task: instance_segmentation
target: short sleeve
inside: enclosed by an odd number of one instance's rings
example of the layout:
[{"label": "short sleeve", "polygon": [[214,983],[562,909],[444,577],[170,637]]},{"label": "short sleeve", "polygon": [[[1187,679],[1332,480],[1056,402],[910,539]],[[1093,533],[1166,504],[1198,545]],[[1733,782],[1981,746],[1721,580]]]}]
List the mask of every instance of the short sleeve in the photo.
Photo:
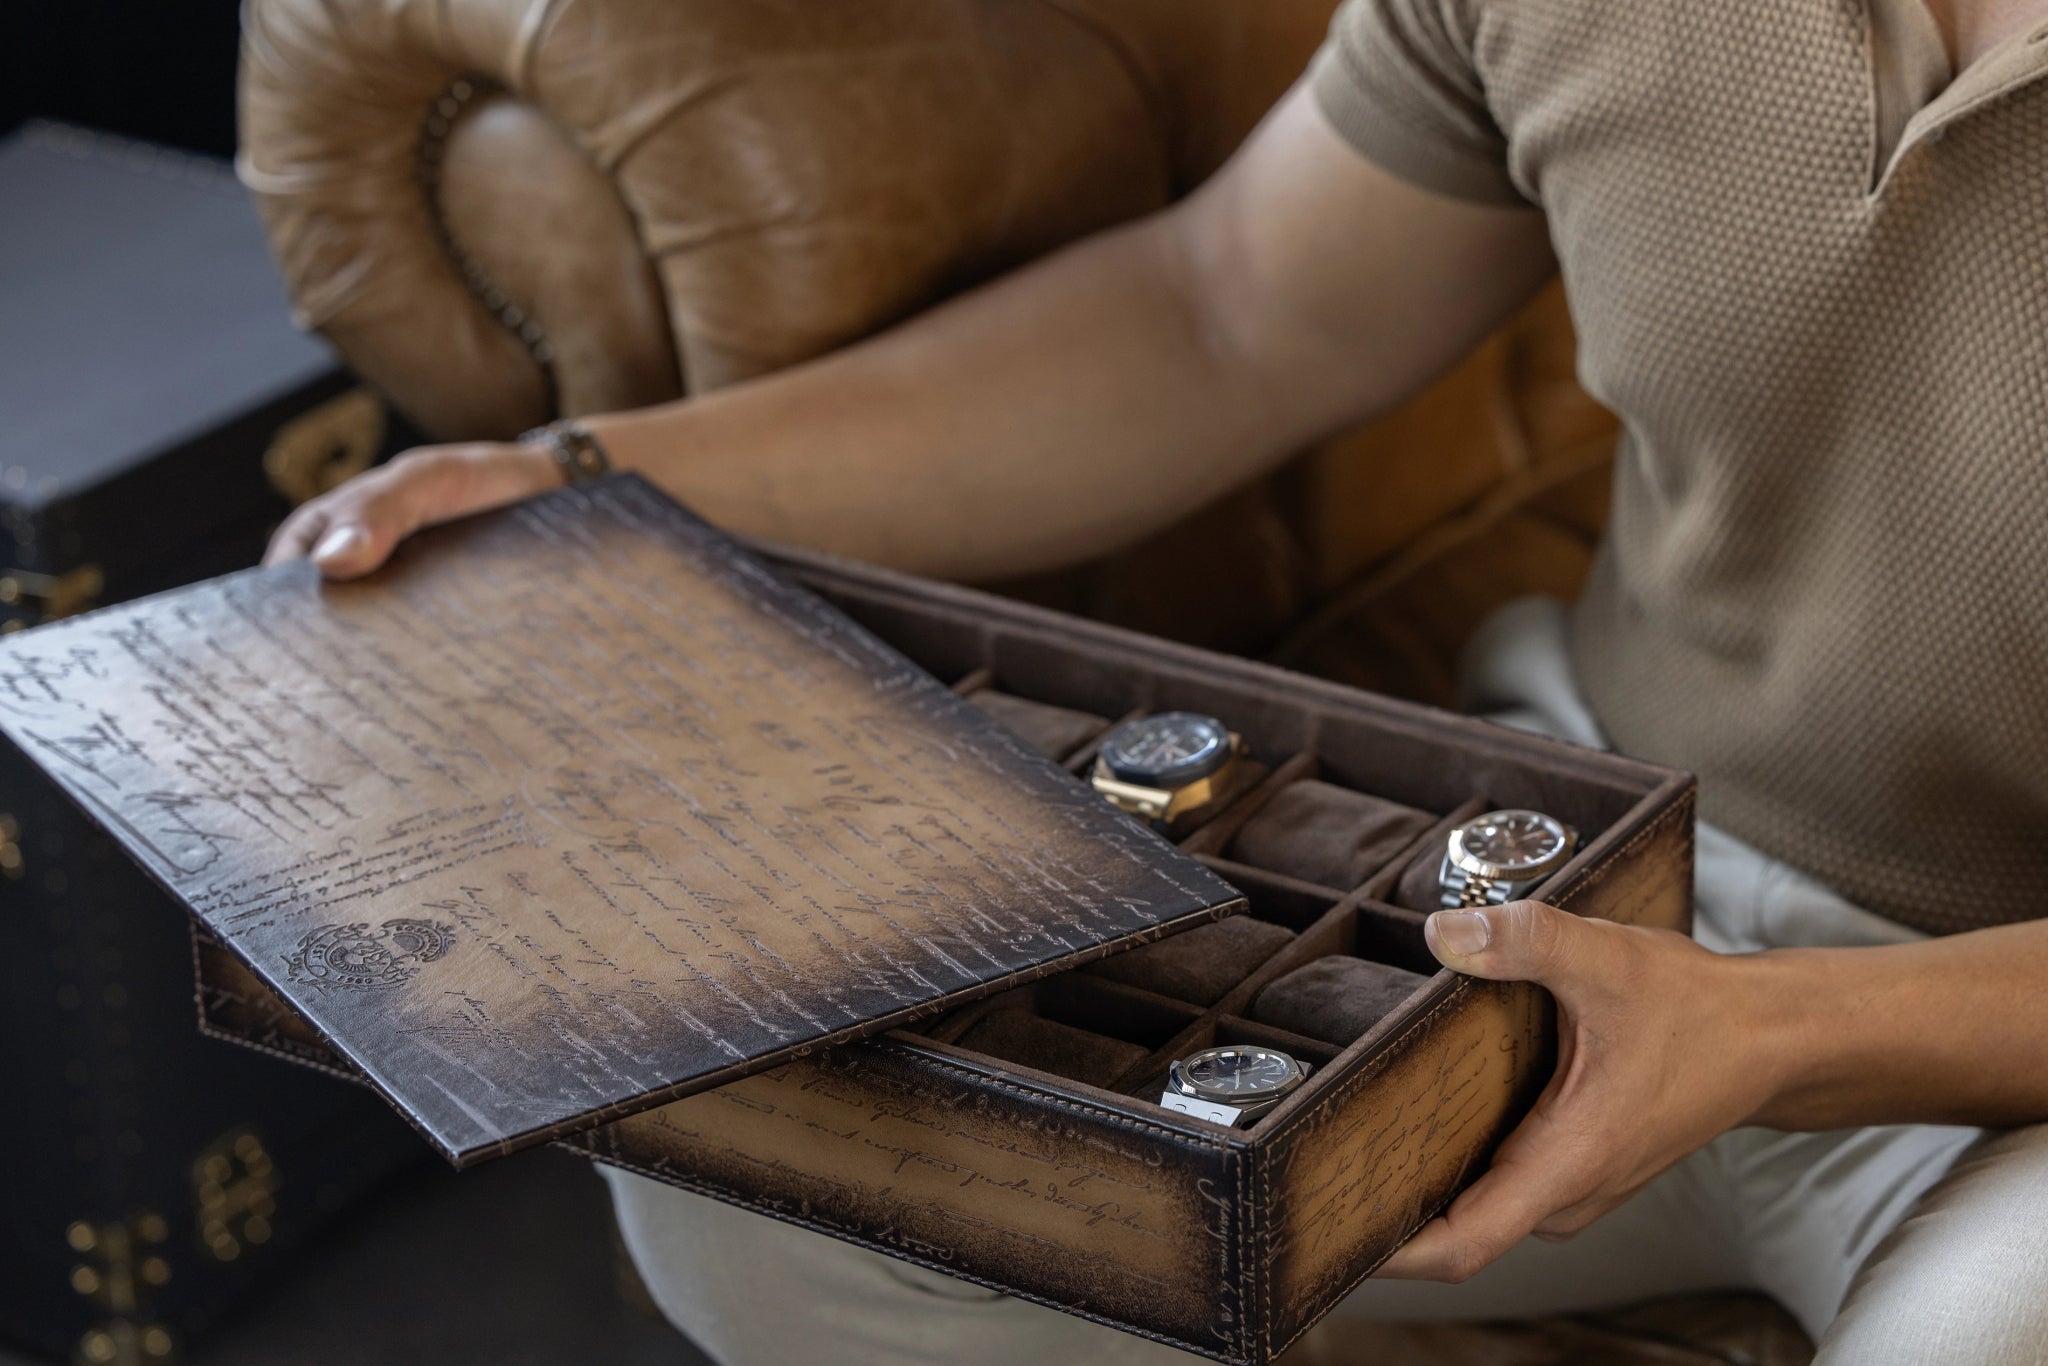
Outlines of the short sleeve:
[{"label": "short sleeve", "polygon": [[1509,173],[1506,138],[1488,108],[1459,0],[1345,0],[1334,16],[1328,38],[1310,68],[1310,88],[1325,118],[1356,150],[1387,171],[1419,187],[1456,198],[1503,204],[1527,204]]}]

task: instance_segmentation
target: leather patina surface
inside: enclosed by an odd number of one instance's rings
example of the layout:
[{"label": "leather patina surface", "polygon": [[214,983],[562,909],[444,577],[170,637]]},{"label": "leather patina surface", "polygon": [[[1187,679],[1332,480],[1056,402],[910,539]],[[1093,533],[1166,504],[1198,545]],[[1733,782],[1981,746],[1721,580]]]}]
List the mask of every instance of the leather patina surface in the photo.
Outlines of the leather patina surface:
[{"label": "leather patina surface", "polygon": [[[1548,997],[1532,987],[1476,982],[1436,970],[1421,942],[1422,916],[1391,901],[1407,870],[1438,857],[1448,826],[1497,800],[1553,810],[1585,831],[1586,846],[1540,895],[1576,913],[1677,929],[1689,924],[1693,826],[1690,779],[1675,773],[947,587],[796,552],[772,552],[778,565],[939,677],[1107,719],[1141,709],[1202,708],[1227,720],[1273,768],[1270,777],[1182,844],[1251,898],[1249,914],[1279,946],[1211,1003],[1174,1000],[1172,977],[1060,973],[946,1015],[831,1048],[563,1139],[584,1154],[862,1245],[1229,1362],[1264,1363],[1280,1354],[1478,1171],[1545,1082],[1556,1046]],[[1330,865],[1325,850],[1279,868],[1243,864],[1211,853],[1290,785],[1303,780],[1368,793],[1432,815],[1434,823],[1356,888],[1321,887],[1294,874]],[[1220,1042],[1260,1042],[1292,1051],[1314,1067],[1302,1090],[1247,1129],[1226,1129],[1155,1105],[1166,1060]],[[1253,1001],[1269,984],[1330,956],[1371,959],[1431,978],[1362,1036],[1338,1046],[1255,1020]],[[316,1065],[347,1065],[231,953],[202,935],[197,946],[204,1027]],[[1058,1073],[1073,1060],[1004,1061],[971,1048],[976,1023],[1009,1010],[1151,1046],[1148,1058],[1104,1085]],[[1086,743],[1065,760],[1071,774],[1093,762]]]},{"label": "leather patina surface", "polygon": [[615,476],[424,535],[369,581],[324,586],[309,565],[245,572],[10,637],[0,648],[0,727],[132,856],[359,1067],[443,1153],[461,1165],[646,1107],[830,1041],[846,1040],[1236,908],[1242,897],[1213,873],[1114,811],[938,681],[633,476]]}]

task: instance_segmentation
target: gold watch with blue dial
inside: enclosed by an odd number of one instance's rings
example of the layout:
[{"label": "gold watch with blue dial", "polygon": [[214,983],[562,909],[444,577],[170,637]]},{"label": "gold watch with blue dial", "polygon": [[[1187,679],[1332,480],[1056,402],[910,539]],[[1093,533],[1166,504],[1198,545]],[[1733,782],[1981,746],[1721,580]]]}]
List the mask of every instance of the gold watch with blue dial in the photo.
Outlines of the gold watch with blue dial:
[{"label": "gold watch with blue dial", "polygon": [[1164,825],[1215,800],[1223,791],[1244,749],[1242,739],[1217,718],[1188,711],[1171,711],[1134,719],[1111,730],[1102,742],[1091,777],[1092,786],[1114,804],[1133,815]]}]

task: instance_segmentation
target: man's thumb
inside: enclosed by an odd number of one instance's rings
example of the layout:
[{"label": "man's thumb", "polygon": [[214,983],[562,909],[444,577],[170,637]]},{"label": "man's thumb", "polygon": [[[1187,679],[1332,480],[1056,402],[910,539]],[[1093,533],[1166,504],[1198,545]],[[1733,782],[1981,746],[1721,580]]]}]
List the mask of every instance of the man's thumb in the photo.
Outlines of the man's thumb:
[{"label": "man's thumb", "polygon": [[1429,948],[1445,966],[1467,975],[1494,980],[1523,980],[1547,983],[1566,970],[1590,930],[1576,917],[1537,901],[1520,901],[1497,906],[1435,912],[1426,921],[1425,935]]}]

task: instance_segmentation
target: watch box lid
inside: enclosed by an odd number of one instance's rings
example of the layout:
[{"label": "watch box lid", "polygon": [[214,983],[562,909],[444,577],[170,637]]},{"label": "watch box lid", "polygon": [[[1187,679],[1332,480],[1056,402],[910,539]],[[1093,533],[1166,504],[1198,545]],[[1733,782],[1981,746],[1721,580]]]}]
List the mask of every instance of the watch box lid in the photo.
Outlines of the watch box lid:
[{"label": "watch box lid", "polygon": [[0,728],[260,977],[308,1019],[458,1166],[681,1097],[828,1043],[846,1041],[1243,907],[1239,892],[1005,732],[948,688],[635,477],[621,474],[421,534],[370,580],[324,586],[308,564],[240,573],[0,640]]}]

